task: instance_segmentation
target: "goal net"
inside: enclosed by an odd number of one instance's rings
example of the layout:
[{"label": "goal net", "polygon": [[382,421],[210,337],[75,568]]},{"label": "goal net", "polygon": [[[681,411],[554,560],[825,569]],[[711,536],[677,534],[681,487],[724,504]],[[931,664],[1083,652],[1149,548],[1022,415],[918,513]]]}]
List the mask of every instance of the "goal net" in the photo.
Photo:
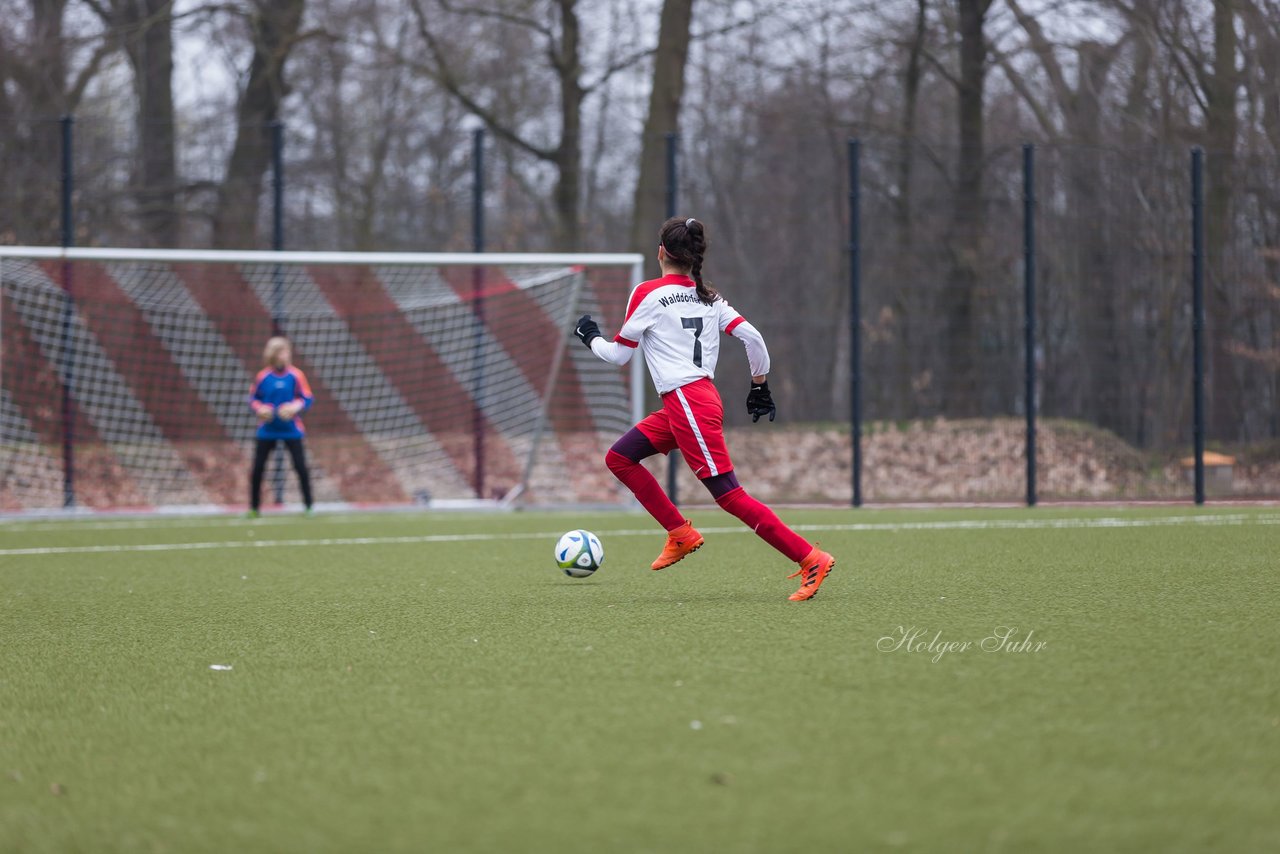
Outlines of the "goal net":
[{"label": "goal net", "polygon": [[[295,365],[308,376],[316,404],[303,418],[316,501],[361,505],[416,503],[436,507],[482,502],[623,504],[627,499],[601,461],[609,444],[639,417],[643,401],[640,360],[623,370],[597,360],[572,337],[572,320],[585,311],[619,322],[642,259],[633,255],[461,255],[107,250],[0,247],[0,512],[72,507],[103,509],[243,506],[248,499],[248,471],[256,421],[247,403],[266,339],[279,330],[292,339]],[[285,503],[300,500],[292,471],[266,479],[264,505],[283,482]]]}]

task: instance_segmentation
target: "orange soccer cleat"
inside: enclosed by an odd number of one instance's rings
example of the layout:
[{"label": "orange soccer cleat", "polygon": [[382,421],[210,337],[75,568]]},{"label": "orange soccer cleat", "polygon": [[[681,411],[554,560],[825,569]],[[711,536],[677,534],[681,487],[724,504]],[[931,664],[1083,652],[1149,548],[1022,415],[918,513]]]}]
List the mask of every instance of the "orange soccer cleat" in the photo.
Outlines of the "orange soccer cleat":
[{"label": "orange soccer cleat", "polygon": [[805,601],[815,596],[826,577],[834,567],[836,561],[832,555],[820,550],[815,546],[809,554],[799,562],[800,568],[787,578],[793,578],[798,575],[802,576],[802,583],[799,589],[788,598],[792,601]]},{"label": "orange soccer cleat", "polygon": [[660,570],[670,566],[700,548],[704,543],[704,539],[693,527],[691,522],[687,520],[680,527],[668,532],[667,542],[663,550],[656,560],[651,564],[651,570]]}]

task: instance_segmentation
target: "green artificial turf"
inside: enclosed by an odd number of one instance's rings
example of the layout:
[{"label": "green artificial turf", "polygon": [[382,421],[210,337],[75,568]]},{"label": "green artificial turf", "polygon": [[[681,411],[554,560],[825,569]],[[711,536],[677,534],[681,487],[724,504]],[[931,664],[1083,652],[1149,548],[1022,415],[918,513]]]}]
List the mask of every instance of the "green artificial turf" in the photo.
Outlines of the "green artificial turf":
[{"label": "green artificial turf", "polygon": [[[551,852],[1084,851],[1255,851],[1280,849],[1280,510],[1040,510],[783,511],[840,558],[838,567],[814,602],[789,603],[791,566],[724,514],[694,512],[708,542],[696,555],[660,574],[646,568],[662,544],[646,516],[561,514],[425,515],[0,524],[0,851],[547,851]],[[597,531],[608,552],[603,569],[588,581],[565,578],[550,556],[557,533],[577,526]],[[945,652],[894,648],[900,629],[971,646]],[[1026,651],[983,651],[979,644],[1001,626],[1014,627]],[[1164,524],[1167,518],[1217,515],[1230,524]],[[191,549],[136,550],[137,545],[184,543]],[[307,543],[235,548],[219,545],[284,541]],[[1101,516],[1127,526],[1083,527]],[[17,549],[87,549],[19,555]]]}]

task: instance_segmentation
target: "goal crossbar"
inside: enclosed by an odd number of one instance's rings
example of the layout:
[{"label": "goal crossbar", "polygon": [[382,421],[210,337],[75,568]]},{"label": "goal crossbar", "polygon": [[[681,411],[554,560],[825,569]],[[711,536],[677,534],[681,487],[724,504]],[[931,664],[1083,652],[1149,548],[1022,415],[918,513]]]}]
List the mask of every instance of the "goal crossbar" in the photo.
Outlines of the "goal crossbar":
[{"label": "goal crossbar", "polygon": [[636,283],[643,277],[644,256],[636,253],[425,253],[403,252],[326,252],[242,250],[127,249],[123,248],[22,246],[0,246],[0,258],[18,258],[40,260],[140,262],[316,265],[413,266],[611,266],[632,268]]}]

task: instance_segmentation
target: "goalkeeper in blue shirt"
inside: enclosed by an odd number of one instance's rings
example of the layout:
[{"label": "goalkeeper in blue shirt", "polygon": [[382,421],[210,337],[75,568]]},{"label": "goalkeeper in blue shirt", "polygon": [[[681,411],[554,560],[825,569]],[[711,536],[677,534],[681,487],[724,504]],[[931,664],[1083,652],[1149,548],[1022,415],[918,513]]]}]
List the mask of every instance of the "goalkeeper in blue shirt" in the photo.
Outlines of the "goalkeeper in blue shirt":
[{"label": "goalkeeper in blue shirt", "polygon": [[306,429],[300,415],[311,408],[314,398],[304,373],[291,364],[291,346],[287,338],[277,336],[269,339],[264,350],[264,367],[257,375],[251,388],[249,404],[259,419],[251,476],[249,517],[258,517],[260,510],[262,481],[268,459],[278,442],[284,441],[297,474],[306,512],[311,512],[313,502],[310,479],[303,444]]}]

